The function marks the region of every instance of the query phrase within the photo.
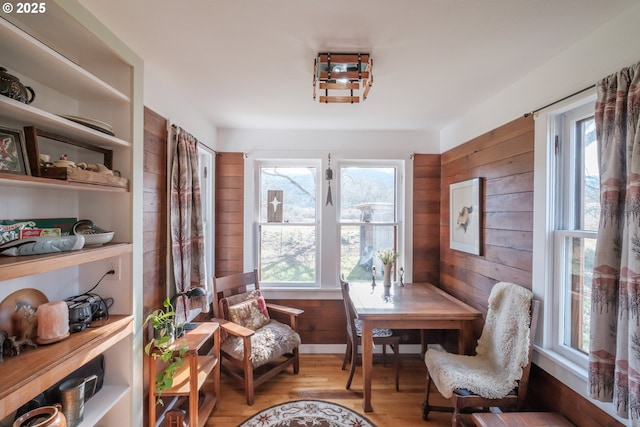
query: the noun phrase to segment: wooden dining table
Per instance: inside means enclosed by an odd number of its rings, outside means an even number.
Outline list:
[[[471,328],[474,320],[481,318],[482,313],[435,286],[429,283],[406,283],[402,286],[394,283],[391,287],[385,287],[381,284],[373,285],[365,283],[350,283],[350,290],[351,301],[357,317],[362,323],[362,362],[364,389],[363,410],[372,413],[371,397],[373,346],[373,336],[372,332],[374,328],[409,329],[449,329],[458,330],[458,352],[463,355],[465,347],[465,331]]]

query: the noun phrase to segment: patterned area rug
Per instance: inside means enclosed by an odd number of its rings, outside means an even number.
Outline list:
[[[238,427],[312,427],[375,427],[377,426],[361,415],[343,406],[334,403],[316,400],[302,400],[284,403],[264,410],[258,413],[239,425]]]

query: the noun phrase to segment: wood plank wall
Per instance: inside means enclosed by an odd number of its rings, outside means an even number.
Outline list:
[[[532,289],[533,175],[534,167],[533,118],[520,118],[440,155],[416,155],[414,159],[414,264],[413,269],[414,281],[432,281],[471,305],[485,311],[490,290],[495,283],[502,280],[511,281]],[[241,153],[220,153],[216,165],[216,275],[224,275],[242,271],[242,221],[244,196],[243,157]],[[483,189],[482,252],[477,256],[449,249],[449,184],[476,177],[484,177]],[[622,425],[535,365],[531,375],[528,403],[529,410],[560,412],[577,426],[620,426]],[[346,342],[343,307],[340,300],[276,300],[272,302],[304,309],[305,313],[300,320],[300,331],[303,344],[333,344]],[[479,323],[475,331],[477,339],[483,325]]]
[[[143,299],[143,314],[145,315],[157,308],[161,308],[166,294],[165,286],[166,282],[167,260],[167,208],[168,200],[167,177],[167,120],[146,107],[144,113],[144,157],[143,190],[144,194],[143,205]]]
[[[306,300],[268,299],[272,303],[292,307],[304,310],[304,313],[298,318],[297,330],[300,335],[303,344],[346,344],[347,340],[346,329],[346,317],[342,300]],[[274,314],[274,318],[284,323],[288,323],[288,318]]]
[[[244,153],[216,153],[215,200],[215,278],[243,272],[244,219]]]
[[[525,410],[532,411],[548,411],[559,412],[572,423],[576,426],[585,427],[623,427],[623,425],[600,409],[569,388],[552,376],[534,364],[531,371],[530,381],[528,389],[529,393]]]
[[[215,183],[216,191],[215,201],[216,206],[215,219],[216,224],[215,243],[215,273],[216,277],[243,272],[244,216],[244,154],[224,152],[216,155],[216,179]],[[304,315],[299,319],[298,330],[304,343],[309,344],[338,343],[346,343],[345,320],[344,310],[341,300],[277,300],[271,299],[270,302],[298,308],[305,311]]]
[[[440,235],[440,286],[474,307],[486,311],[488,296],[493,285],[499,281],[511,281],[531,289],[532,283],[534,132],[533,118],[520,118],[444,153],[441,157],[442,181]],[[559,412],[577,426],[622,426],[617,421],[534,364],[531,372],[527,410]],[[483,189],[482,248],[480,257],[449,249],[449,184],[476,177],[484,177]],[[475,331],[476,339],[480,334],[482,325],[478,324]]]
[[[532,117],[518,119],[443,153],[441,157],[442,182],[440,220],[440,287],[476,308],[486,311],[488,296],[494,284],[499,281],[510,281],[531,289],[532,283],[531,267],[532,262],[533,197],[534,143],[534,123]],[[449,238],[449,184],[478,177],[482,177],[481,200],[482,209],[481,226],[481,256],[450,249]]]
[[[414,157],[413,200],[413,282],[422,282],[439,283],[440,259],[440,217],[441,155],[417,154]]]
[[[167,178],[167,120],[146,107],[144,113],[144,149],[143,195],[143,318],[154,309],[162,307],[162,303],[166,295],[165,285],[166,281],[167,239],[167,205],[168,201]],[[143,401],[148,402],[148,376],[147,357],[143,361]],[[144,404],[144,425],[148,425],[148,405]]]

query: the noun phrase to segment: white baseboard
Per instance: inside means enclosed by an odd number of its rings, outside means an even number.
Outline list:
[[[346,350],[346,344],[300,344],[300,354],[344,354]],[[400,346],[400,354],[419,354],[421,350],[421,346],[418,344],[404,344]],[[381,353],[381,346],[374,346],[374,353]]]

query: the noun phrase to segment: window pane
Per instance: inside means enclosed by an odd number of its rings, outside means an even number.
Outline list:
[[[599,175],[594,114],[594,106],[591,102],[565,112],[555,122],[557,126],[555,130],[557,141],[556,147],[558,156],[556,205],[557,211],[554,267],[557,281],[554,285],[554,300],[552,306],[558,310],[554,315],[558,323],[554,333],[553,348],[572,361],[586,365],[590,336],[590,318],[592,273],[600,211],[599,202]]]
[[[342,222],[395,222],[396,182],[396,169],[392,167],[342,167],[340,173],[340,213]]]
[[[589,346],[590,324],[591,291],[593,271],[593,265],[596,242],[596,238],[584,238],[567,236],[564,243],[565,251],[565,273],[564,277],[565,289],[565,314],[564,321],[565,325],[564,344],[581,352],[588,353]]]
[[[316,248],[317,234],[315,225],[306,226],[280,225],[282,224],[267,225],[263,224],[260,228],[260,256],[261,260],[260,271],[260,277],[262,282],[316,282]]]
[[[260,188],[261,192],[260,213],[261,222],[269,222],[268,210],[276,211],[279,204],[282,212],[281,217],[270,221],[281,222],[302,223],[316,222],[316,167],[296,167],[262,166],[260,170]],[[269,190],[282,191],[281,196],[274,201],[273,192],[269,199]]]
[[[359,225],[345,225],[341,226],[341,240],[340,273],[349,281],[359,281],[357,280],[370,281],[372,278],[372,267],[375,266],[377,279],[382,279],[382,265],[376,254],[378,250],[390,248],[395,248],[396,230],[395,225],[384,225],[363,224]]]
[[[582,191],[578,193],[581,198],[580,208],[578,213],[580,216],[577,228],[585,230],[597,230],[598,226],[600,211],[599,171],[597,153],[597,147],[594,118],[592,117],[577,122],[577,134],[579,151],[582,156],[582,162],[583,166],[580,171]]]

